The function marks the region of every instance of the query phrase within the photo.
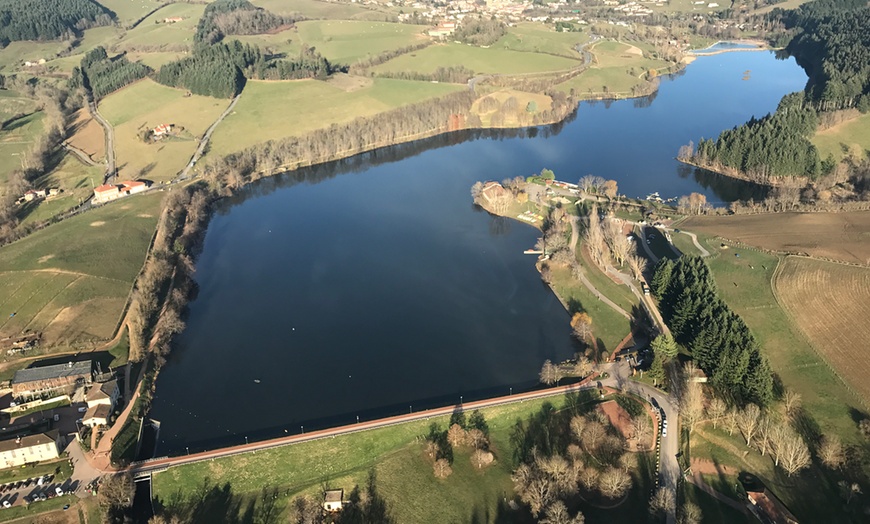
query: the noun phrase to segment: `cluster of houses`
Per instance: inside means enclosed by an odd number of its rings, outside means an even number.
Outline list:
[[[19,204],[30,202],[60,195],[62,190],[58,188],[46,188],[44,189],[31,189],[25,192],[16,202]]]
[[[167,17],[163,19],[163,23],[168,24],[170,24],[180,22],[184,20],[184,18],[182,17]]]
[[[150,187],[150,182],[146,181],[124,181],[116,184],[104,184],[94,188],[94,197],[93,202],[98,204],[108,202],[145,191]]]
[[[159,140],[170,135],[172,130],[172,124],[160,124],[151,130],[151,138],[155,140]]]
[[[33,67],[40,66],[46,64],[46,59],[42,58],[39,59],[34,61],[25,61],[24,64],[25,67]]]

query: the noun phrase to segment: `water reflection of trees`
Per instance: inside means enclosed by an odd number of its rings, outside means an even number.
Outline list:
[[[754,201],[764,200],[768,195],[770,191],[769,187],[725,176],[711,171],[680,163],[677,169],[678,176],[685,179],[690,177],[702,187],[715,193],[722,201],[726,202],[756,200]]]
[[[277,190],[294,186],[301,183],[316,184],[344,174],[358,173],[380,165],[403,161],[429,151],[478,140],[491,140],[548,138],[560,134],[565,127],[577,118],[577,108],[564,120],[551,125],[512,129],[470,129],[441,134],[428,138],[378,149],[339,160],[302,168],[270,177],[263,178],[245,187],[226,200],[227,205],[222,206],[218,213],[224,213],[232,207],[245,201],[249,198],[268,195]]]

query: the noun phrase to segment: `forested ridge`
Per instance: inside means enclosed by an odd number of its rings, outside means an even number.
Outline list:
[[[79,67],[74,68],[69,85],[71,89],[82,87],[90,90],[95,98],[99,99],[127,85],[148,75],[151,70],[144,64],[137,62],[131,62],[123,55],[110,59],[104,47],[99,46],[84,55]]]
[[[771,16],[781,19],[794,34],[786,49],[806,69],[809,79],[805,92],[784,96],[776,112],[721,133],[716,140],[701,140],[697,151],[684,151],[680,157],[719,171],[738,170],[752,179],[763,182],[771,177],[804,176],[813,179],[831,172],[835,165],[833,159],[821,159],[809,139],[817,129],[820,112],[856,107],[862,112],[870,112],[870,8],[864,0],[817,0],[792,11],[776,10]]]
[[[651,290],[659,300],[663,317],[672,330],[675,340],[690,350],[699,367],[710,377],[712,383],[720,392],[739,404],[753,403],[764,406],[773,400],[773,378],[769,363],[760,346],[740,316],[733,312],[720,297],[710,269],[700,256],[683,256],[675,262],[665,258],[657,264],[651,286]]]
[[[209,44],[217,43],[225,36],[231,34],[243,35],[258,34],[266,32],[286,24],[292,23],[293,19],[278,16],[262,8],[256,7],[247,0],[217,0],[208,5],[199,21],[194,39],[196,43]]]
[[[90,0],[69,0],[57,1],[35,0],[0,0],[0,45],[6,46],[10,41],[69,39],[81,31],[94,26],[111,24],[113,13],[102,6]]]
[[[230,42],[197,46],[190,56],[163,65],[156,76],[157,81],[166,85],[188,89],[193,93],[220,98],[230,98],[241,92],[247,79],[286,79],[325,78],[333,71],[331,64],[312,48],[303,49],[297,57],[290,59],[268,60],[258,47],[234,40]]]

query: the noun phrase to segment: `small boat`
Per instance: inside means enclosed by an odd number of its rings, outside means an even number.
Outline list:
[[[254,379],[254,383],[258,384],[262,382],[258,379]]]

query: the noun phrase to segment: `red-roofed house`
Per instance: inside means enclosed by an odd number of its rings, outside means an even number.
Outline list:
[[[94,203],[103,203],[144,191],[150,186],[147,182],[139,181],[125,181],[118,184],[106,184],[99,186],[94,189]]]
[[[170,134],[172,128],[171,124],[162,124],[155,127],[152,131],[152,135],[154,139],[159,139]]]

